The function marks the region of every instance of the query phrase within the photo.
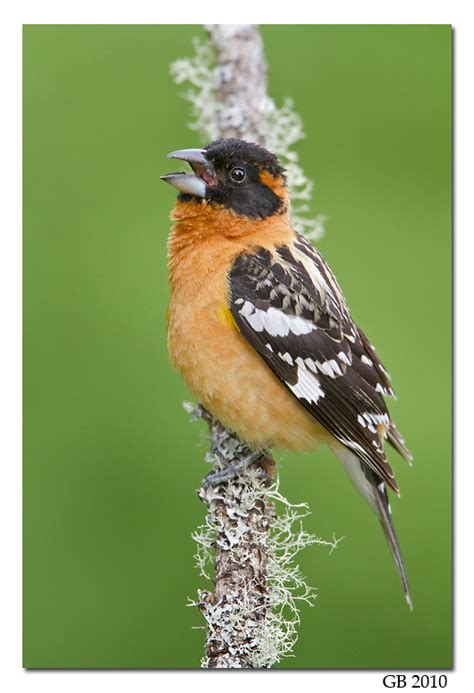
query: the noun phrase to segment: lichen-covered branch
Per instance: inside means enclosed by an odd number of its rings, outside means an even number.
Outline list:
[[[280,494],[277,481],[272,480],[273,459],[266,457],[258,464],[249,466],[240,476],[217,486],[200,487],[199,496],[208,506],[206,520],[193,535],[198,547],[196,559],[201,575],[214,582],[214,591],[200,590],[197,601],[190,602],[200,609],[207,623],[206,653],[202,663],[206,668],[268,668],[291,654],[297,639],[297,627],[299,623],[299,603],[314,604],[315,590],[307,585],[298,565],[293,560],[302,549],[315,544],[326,545],[332,552],[339,540],[326,541],[303,530],[302,520],[309,512],[306,504],[292,505]],[[202,417],[209,423],[211,446],[210,461],[219,469],[246,457],[250,453],[244,444],[232,435],[200,405],[185,404],[194,421]]]
[[[193,536],[198,544],[197,560],[201,574],[214,582],[214,591],[200,591],[197,603],[207,623],[207,636],[203,666],[210,668],[255,668],[270,667],[291,652],[296,641],[299,618],[298,601],[312,602],[316,594],[306,584],[293,558],[299,550],[316,542],[335,547],[338,541],[324,542],[302,530],[301,520],[308,513],[305,505],[293,506],[281,496],[274,478],[275,461],[266,453],[237,476],[216,485],[203,484],[198,494],[207,505],[206,521]],[[178,84],[187,82],[191,85],[186,95],[193,108],[192,128],[198,130],[206,142],[222,137],[237,137],[260,143],[279,155],[286,167],[292,199],[297,201],[299,209],[293,208],[292,221],[297,228],[313,237],[321,234],[321,221],[300,216],[307,210],[302,203],[310,198],[312,184],[304,175],[291,145],[303,137],[301,121],[288,100],[279,110],[267,94],[266,67],[260,33],[255,25],[211,25],[206,27],[210,38],[208,43],[195,43],[196,56],[173,63],[172,72]],[[194,418],[204,418],[209,425],[211,452],[208,456],[215,470],[237,465],[252,452],[199,405],[186,405]]]
[[[216,57],[216,91],[219,107],[216,112],[218,127],[221,137],[249,138],[266,145],[266,137],[261,121],[265,121],[268,107],[266,69],[260,32],[255,25],[208,25],[206,28],[209,32]]]
[[[200,591],[198,605],[206,620],[208,628],[204,666],[211,668],[250,668],[269,665],[269,661],[262,661],[260,644],[270,608],[267,588],[268,566],[268,530],[274,520],[274,509],[266,496],[266,487],[262,477],[263,469],[253,464],[237,477],[216,486],[201,487],[199,494],[208,507],[206,522],[194,536],[199,545],[198,560],[202,574],[206,575],[214,554],[215,567],[213,576],[214,592]],[[205,412],[209,424],[214,465],[219,468],[245,458],[249,453],[248,448]]]

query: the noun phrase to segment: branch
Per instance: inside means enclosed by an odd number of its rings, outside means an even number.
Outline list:
[[[206,25],[216,54],[217,66],[216,74],[217,84],[217,97],[221,106],[217,114],[218,128],[221,137],[233,137],[250,140],[268,146],[261,122],[266,120],[267,106],[267,94],[266,65],[263,52],[263,45],[258,27],[254,25]]]
[[[269,667],[291,652],[296,640],[299,620],[298,601],[312,602],[316,594],[306,584],[293,557],[304,547],[317,543],[335,547],[338,541],[326,542],[303,531],[300,520],[308,514],[307,505],[294,506],[281,496],[274,478],[275,461],[266,453],[236,477],[215,486],[202,485],[198,493],[207,506],[206,521],[193,536],[198,544],[197,562],[203,576],[208,578],[213,571],[214,591],[199,591],[198,606],[207,622],[207,636],[203,666],[210,668],[252,668]],[[177,83],[190,82],[194,88],[186,93],[193,106],[194,121],[192,127],[199,130],[207,140],[223,137],[236,137],[260,143],[277,153],[287,168],[291,194],[297,200],[309,199],[312,185],[306,178],[291,147],[303,135],[301,121],[288,101],[279,110],[267,94],[266,69],[261,36],[255,25],[208,25],[210,44],[196,44],[196,58],[179,60],[171,68]],[[245,444],[228,431],[201,406],[185,405],[195,419],[204,418],[209,425],[211,453],[208,457],[215,471],[237,466],[252,453]],[[300,230],[317,230],[321,224],[318,220],[300,219]],[[298,227],[298,217],[293,214],[292,223]],[[282,511],[277,514],[276,505],[282,505]],[[214,571],[208,570],[214,562]]]
[[[274,509],[259,491],[257,464],[240,477],[215,491],[206,491],[201,487],[199,494],[202,500],[207,503],[210,523],[215,526],[216,542],[214,593],[200,593],[199,606],[208,624],[208,633],[206,645],[207,664],[208,668],[251,668],[257,664],[268,664],[255,661],[270,606],[267,591],[267,532],[274,518]],[[265,144],[257,126],[264,115],[266,100],[266,67],[259,29],[253,25],[207,25],[217,61],[217,97],[220,104],[217,114],[218,131],[221,137],[247,138]],[[220,459],[235,465],[251,452],[238,439],[223,428],[220,423],[209,417],[212,450],[219,466]],[[275,470],[275,462],[271,459],[266,459],[269,470]]]
[[[200,591],[198,605],[208,625],[205,665],[210,668],[250,668],[268,665],[261,657],[261,646],[270,607],[267,588],[268,554],[268,530],[275,518],[274,506],[266,499],[268,480],[275,466],[273,459],[265,457],[257,463],[248,467],[242,474],[218,486],[200,487],[199,496],[208,506],[206,523],[194,537],[204,551],[198,559],[202,573],[206,575],[206,559],[210,558],[210,551],[215,550],[214,592]],[[212,455],[215,469],[236,464],[250,455],[250,450],[206,411],[199,407],[198,412],[209,424]]]

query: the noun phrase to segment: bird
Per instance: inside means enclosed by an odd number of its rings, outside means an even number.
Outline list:
[[[254,452],[275,448],[297,452],[315,449],[325,443],[340,461],[352,482],[378,517],[396,565],[408,605],[412,608],[412,600],[406,571],[391,515],[388,488],[399,496],[399,489],[383,446],[387,440],[409,464],[413,458],[387,409],[384,397],[395,397],[388,373],[370,341],[354,321],[335,275],[314,245],[292,228],[286,172],[276,155],[257,143],[226,137],[201,148],[174,150],[167,157],[188,163],[192,171],[163,174],[162,179],[179,191],[171,217],[173,223],[168,242],[168,269],[171,292],[168,314],[168,348],[171,362],[200,403]]]

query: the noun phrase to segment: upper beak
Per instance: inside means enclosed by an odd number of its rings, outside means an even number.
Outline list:
[[[181,192],[205,198],[207,187],[214,185],[216,181],[213,167],[208,161],[206,157],[206,151],[202,149],[183,149],[174,151],[167,155],[167,158],[183,160],[190,164],[193,170],[194,174],[181,173],[172,173],[161,176],[161,179],[177,188]]]

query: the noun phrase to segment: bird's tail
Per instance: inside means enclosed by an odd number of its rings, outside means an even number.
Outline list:
[[[406,571],[392,519],[386,486],[374,472],[361,462],[357,456],[345,446],[339,444],[330,446],[333,451],[342,463],[350,479],[377,515],[381,524],[401,579],[406,600],[411,610],[413,605]]]
[[[367,476],[372,476],[373,478],[369,480],[373,488],[376,510],[378,516],[393,557],[401,580],[406,600],[411,611],[413,606],[408,580],[407,574],[401,553],[400,548],[391,515],[391,511],[385,483],[379,480],[371,470],[368,470]]]

